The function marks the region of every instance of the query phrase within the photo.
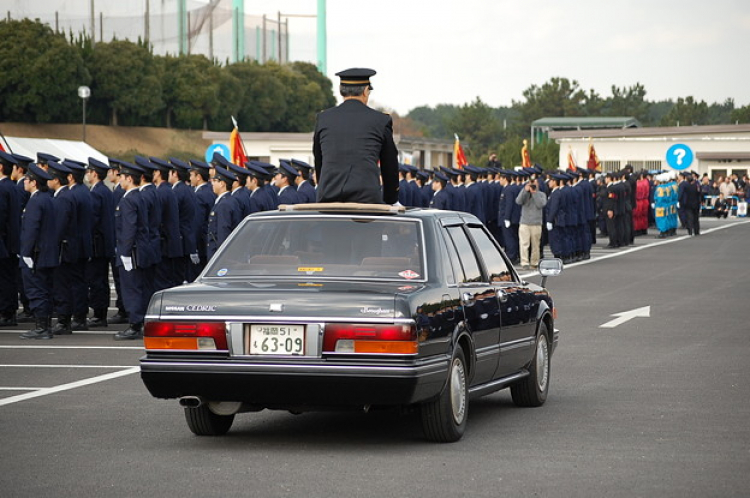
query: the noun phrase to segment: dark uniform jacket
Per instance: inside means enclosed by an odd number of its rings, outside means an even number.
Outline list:
[[[20,243],[20,256],[33,258],[35,268],[52,268],[59,265],[59,240],[55,230],[56,218],[54,214],[51,193],[38,191],[30,196],[22,215]],[[19,264],[22,268],[26,267],[25,263],[21,260]]]
[[[12,255],[17,255],[19,251],[20,228],[21,203],[17,193],[16,186],[9,178],[5,178],[0,181],[0,259],[9,257]]]
[[[160,222],[161,252],[163,258],[177,258],[184,255],[179,222],[179,210],[177,198],[170,184],[166,182],[162,182],[156,189],[157,198],[160,205],[161,218]]]
[[[312,186],[308,180],[303,180],[297,187],[297,192],[300,198],[300,203],[314,203],[316,200],[316,192],[315,187]]]
[[[207,243],[207,233],[209,216],[214,204],[216,197],[213,192],[212,187],[208,182],[195,188],[196,204],[194,227],[194,233],[196,233],[196,244],[199,254],[205,259]]]
[[[117,255],[116,266],[123,266],[120,256],[131,257],[134,268],[144,268],[151,265],[155,257],[147,226],[148,217],[143,200],[144,194],[136,188],[124,193],[115,210],[116,249]]]
[[[394,204],[398,199],[398,154],[392,135],[392,120],[390,116],[371,109],[363,103],[354,99],[348,99],[338,106],[321,112],[317,117],[314,135],[313,149],[315,166],[318,181],[317,196],[318,202],[350,202]],[[381,176],[383,188],[381,193],[380,183]]]
[[[83,184],[76,184],[68,187],[74,198],[76,205],[76,218],[77,232],[76,232],[79,260],[87,260],[91,258],[93,249],[92,242],[92,213],[91,191]]]
[[[114,211],[115,207],[113,193],[103,182],[99,182],[91,188],[91,202],[93,257],[98,258],[112,258],[115,254],[115,247]]]
[[[279,191],[278,197],[279,205],[283,204],[288,205],[299,204],[300,200],[297,192],[293,186],[287,186]]]
[[[208,225],[206,254],[210,259],[219,247],[231,233],[239,221],[239,209],[234,198],[227,192],[216,200],[209,216]]]
[[[196,233],[193,228],[196,214],[196,198],[191,188],[182,181],[178,181],[172,187],[175,197],[177,201],[179,217],[179,230],[182,242],[182,255],[187,256],[193,254],[197,254],[196,237]]]
[[[58,240],[60,262],[73,263],[78,261],[80,252],[78,245],[79,239],[77,235],[78,230],[77,223],[76,203],[73,194],[67,186],[63,186],[52,195],[53,211],[52,215],[55,219],[54,229]]]

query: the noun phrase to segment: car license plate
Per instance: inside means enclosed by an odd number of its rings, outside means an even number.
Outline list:
[[[304,355],[305,347],[305,325],[252,324],[246,332],[245,340],[246,344],[246,353],[252,355]]]

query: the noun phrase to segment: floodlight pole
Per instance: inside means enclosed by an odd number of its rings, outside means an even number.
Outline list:
[[[87,86],[80,86],[78,89],[78,95],[82,100],[82,138],[83,142],[86,142],[86,102],[90,95],[90,88]]]

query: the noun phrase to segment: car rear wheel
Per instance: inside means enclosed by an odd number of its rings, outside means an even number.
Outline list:
[[[518,406],[523,407],[537,407],[544,404],[548,395],[550,378],[550,352],[546,324],[541,323],[536,345],[534,358],[529,368],[530,375],[515,384],[511,385],[511,394],[513,402]]]
[[[438,442],[454,442],[461,438],[465,430],[468,414],[468,397],[467,378],[468,374],[464,352],[460,345],[456,345],[449,372],[448,381],[446,386],[437,399],[421,404],[421,414],[424,433],[427,439]]]
[[[196,408],[184,408],[186,420],[189,428],[195,434],[201,436],[217,436],[226,434],[232,425],[234,418],[234,414],[230,415],[218,415],[211,411],[206,403]]]

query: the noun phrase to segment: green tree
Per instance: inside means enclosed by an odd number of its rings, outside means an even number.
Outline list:
[[[544,117],[558,117],[579,116],[583,114],[587,100],[587,94],[581,89],[577,81],[559,77],[554,77],[541,86],[532,85],[523,92],[524,102],[513,101],[513,106],[517,108],[520,114],[520,129],[516,127],[515,132],[525,135],[529,133],[531,123],[535,120]]]
[[[743,107],[737,108],[732,111],[730,117],[731,123],[746,124],[750,124],[750,105],[748,105]]]
[[[0,20],[0,100],[3,104],[0,108],[0,120],[30,122],[61,122],[80,121],[81,102],[77,94],[77,88],[82,85],[90,85],[91,77],[84,65],[80,52],[68,43],[64,35],[54,33],[50,27],[39,22],[26,19],[19,21]]]
[[[622,117],[634,117],[642,122],[647,118],[649,105],[645,99],[646,91],[644,86],[637,82],[634,86],[620,88],[614,85],[611,88],[612,96],[606,100],[603,110],[604,115]]]
[[[728,124],[733,122],[731,119],[731,115],[734,109],[734,101],[732,98],[728,98],[722,103],[714,103],[709,106],[708,111],[707,124],[711,125],[724,124]]]
[[[707,124],[708,118],[708,106],[705,101],[696,102],[692,96],[684,98],[679,97],[675,105],[660,122],[662,126],[680,126],[703,125]]]
[[[496,144],[500,142],[503,134],[502,125],[493,114],[492,108],[488,107],[478,96],[472,104],[466,104],[459,108],[457,114],[448,122],[449,128],[460,137],[462,144],[466,142],[465,152],[470,163],[482,165],[487,161],[487,152],[495,148]]]
[[[165,107],[162,97],[162,67],[155,60],[151,52],[143,44],[115,40],[108,43],[96,43],[92,54],[90,69],[93,78],[92,87],[92,100],[106,107],[110,112],[110,124],[115,125],[122,124],[141,125]]]
[[[168,56],[156,58],[164,66],[163,89],[163,98],[165,106],[165,118],[167,127],[175,126],[179,128],[202,129],[207,129],[209,119],[217,112],[219,103],[219,81],[218,74],[221,69],[203,55]]]

